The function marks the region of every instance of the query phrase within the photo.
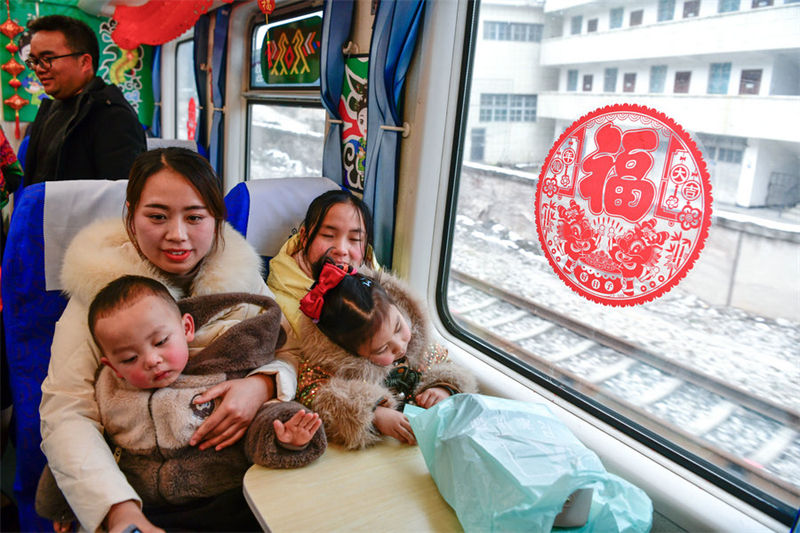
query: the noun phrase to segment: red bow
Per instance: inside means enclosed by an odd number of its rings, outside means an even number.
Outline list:
[[[314,286],[300,301],[300,310],[315,323],[319,320],[324,302],[324,295],[331,289],[337,286],[346,275],[354,275],[358,272],[354,267],[344,266],[337,266],[331,263],[326,263],[323,267],[318,280]]]

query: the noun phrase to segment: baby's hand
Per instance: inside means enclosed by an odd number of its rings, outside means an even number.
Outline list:
[[[396,438],[401,441],[413,445],[417,443],[410,424],[406,416],[402,413],[393,409],[378,406],[374,414],[374,424],[381,434],[387,435]]]
[[[53,521],[53,529],[55,533],[67,533],[73,531],[73,522],[69,521],[65,522],[59,521]]]
[[[432,387],[417,395],[416,396],[415,401],[418,406],[426,409],[432,407],[441,401],[447,398],[451,395],[449,391],[442,387]]]
[[[274,426],[277,438],[279,442],[295,447],[302,447],[309,443],[316,431],[318,430],[322,423],[317,413],[307,412],[300,410],[291,418],[286,423],[282,423],[279,419],[274,421]]]

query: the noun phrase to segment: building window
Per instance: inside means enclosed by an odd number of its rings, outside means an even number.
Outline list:
[[[567,91],[576,91],[578,82],[578,70],[569,70],[568,73],[567,87]]]
[[[582,22],[582,16],[575,16],[571,18],[571,35],[581,34]]]
[[[743,151],[741,150],[719,148],[716,160],[722,162],[726,162],[738,164],[742,163]]]
[[[665,89],[667,66],[665,65],[660,65],[656,66],[652,66],[650,73],[650,83],[649,92],[654,93],[663,93]]]
[[[471,132],[471,145],[470,160],[479,162],[484,160],[484,156],[486,140],[486,128],[474,128]]]
[[[691,77],[691,71],[683,71],[681,72],[676,72],[675,78],[674,89],[674,93],[688,93]]]
[[[624,76],[623,88],[623,92],[635,92],[636,77],[636,73],[625,73]]]
[[[583,78],[583,83],[582,88],[584,92],[591,92],[592,90],[593,79],[593,75],[584,75]]]
[[[543,24],[514,23],[493,21],[484,21],[484,40],[491,40],[516,41],[523,42],[541,42],[543,30]]]
[[[693,1],[688,1],[684,3],[683,14],[683,18],[687,18],[698,17],[699,13],[700,0],[691,0]]]
[[[618,70],[617,68],[606,68],[604,74],[604,92],[615,92],[617,84]]]
[[[537,110],[537,95],[510,95],[510,109],[509,116],[511,122],[535,122]]]
[[[630,26],[637,26],[642,24],[643,18],[643,10],[639,10],[630,12]]]
[[[753,0],[752,3],[752,8],[757,8],[771,6],[773,5],[773,0]]]
[[[479,120],[483,122],[533,122],[536,120],[537,106],[537,95],[481,94]]]
[[[711,94],[727,94],[731,68],[731,63],[712,63],[710,69],[708,87],[707,93]]]
[[[482,122],[488,122],[492,121],[493,113],[493,94],[482,94],[480,104],[479,120]]]
[[[621,28],[623,23],[624,8],[620,7],[621,8],[615,8],[610,11],[610,28],[612,29],[617,28]]]
[[[658,14],[657,19],[659,22],[672,20],[674,18],[675,4],[675,0],[659,0],[658,7]]]
[[[718,11],[720,13],[732,12],[739,11],[740,5],[740,0],[719,0]]]
[[[598,19],[594,18],[596,19],[592,19],[587,22],[587,32],[591,33],[592,32],[596,32],[598,27]]]
[[[753,94],[759,94],[760,88],[760,84],[762,73],[762,69],[756,70],[742,70],[741,76],[739,93],[740,95]]]

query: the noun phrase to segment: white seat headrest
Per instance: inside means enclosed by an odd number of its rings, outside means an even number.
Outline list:
[[[246,239],[260,255],[271,257],[277,255],[285,241],[298,229],[304,218],[310,203],[318,196],[330,190],[340,189],[339,185],[327,178],[319,177],[317,178],[287,178],[246,181],[250,199]]]
[[[61,290],[60,275],[65,252],[75,235],[93,221],[104,218],[122,218],[128,180],[111,181],[105,180],[77,180],[75,181],[58,181],[45,183],[43,218],[45,283],[46,290]]]

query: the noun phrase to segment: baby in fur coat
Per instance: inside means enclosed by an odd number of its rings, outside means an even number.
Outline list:
[[[349,449],[362,449],[381,441],[381,435],[388,435],[410,444],[416,443],[409,421],[401,411],[409,401],[427,409],[453,394],[477,392],[476,382],[470,374],[452,364],[445,349],[430,339],[427,316],[421,303],[416,300],[402,281],[388,273],[364,268],[359,272],[348,266],[338,266],[326,257],[315,269],[317,281],[300,303],[303,319],[301,333],[302,354],[297,397],[299,401],[319,414],[325,426],[328,439]]]
[[[89,310],[89,328],[103,354],[95,388],[101,419],[110,445],[126,477],[142,499],[144,507],[165,508],[220,494],[241,486],[245,471],[253,463],[273,468],[296,468],[312,462],[324,452],[327,443],[319,415],[306,411],[296,402],[276,402],[263,405],[242,439],[234,445],[218,451],[189,446],[190,437],[215,408],[214,402],[197,404],[194,399],[216,383],[246,376],[250,371],[268,363],[286,339],[280,326],[281,312],[274,299],[256,294],[234,293],[197,296],[176,302],[164,286],[154,279],[126,275],[107,285],[96,297]],[[57,531],[66,531],[74,518],[50,471],[46,468],[38,486],[36,506],[39,515],[52,520]],[[255,316],[241,320],[234,320],[243,304],[260,308]],[[189,342],[196,354],[189,358]]]

